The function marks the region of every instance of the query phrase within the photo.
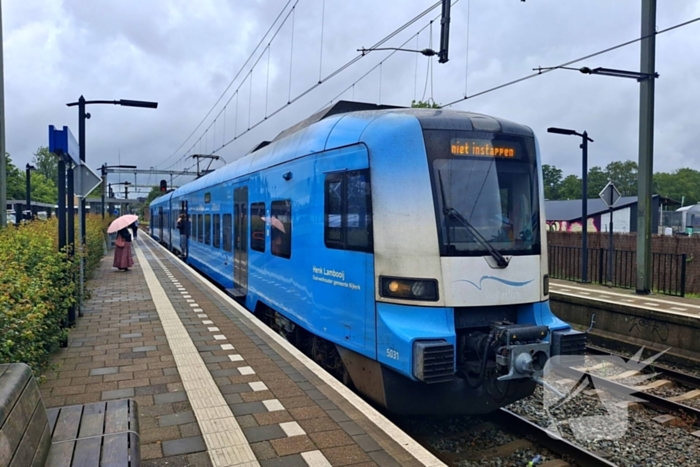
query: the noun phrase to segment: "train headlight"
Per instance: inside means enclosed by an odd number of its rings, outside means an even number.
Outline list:
[[[406,279],[400,278],[380,277],[380,295],[383,297],[413,300],[434,301],[438,301],[438,295],[437,280],[431,279]]]

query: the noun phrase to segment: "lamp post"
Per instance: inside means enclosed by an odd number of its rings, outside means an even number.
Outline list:
[[[574,130],[551,127],[546,130],[550,133],[566,135],[574,135],[579,136],[583,139],[580,147],[582,150],[582,237],[582,248],[581,279],[583,283],[588,283],[588,244],[587,239],[588,217],[587,203],[588,197],[587,192],[588,142],[594,142],[588,135],[586,131],[581,134]]]
[[[85,120],[90,118],[90,114],[85,111],[85,106],[92,104],[107,104],[131,107],[150,108],[156,109],[158,104],[155,102],[132,100],[100,100],[88,101],[81,95],[78,101],[65,104],[68,106],[78,106],[79,116],[79,133],[78,137],[79,153],[81,163],[86,162],[86,143]],[[83,196],[79,201],[79,231],[81,250],[84,248],[86,227],[85,212],[86,200]],[[80,258],[81,284],[84,271],[84,259],[82,254]],[[69,193],[72,189],[72,173],[69,173]],[[69,225],[69,242],[70,240],[70,235],[72,221]],[[82,289],[81,291],[81,305],[82,303]]]
[[[105,199],[106,181],[107,169],[118,168],[137,169],[137,166],[125,165],[107,166],[106,163],[101,166],[102,186],[102,194],[101,198],[102,210],[102,218],[105,219]],[[110,191],[110,197],[112,197],[111,190]]]
[[[85,111],[85,106],[92,104],[107,104],[131,107],[150,108],[156,109],[158,104],[155,102],[132,100],[100,100],[88,101],[81,95],[78,101],[66,104],[68,106],[78,106],[79,112],[79,133],[78,138],[80,157],[81,162],[85,162],[86,158],[86,153],[85,120],[90,118],[90,114]],[[80,240],[82,246],[85,242],[85,200],[83,197],[80,201],[81,212],[80,215]]]
[[[34,218],[32,210],[31,205],[31,171],[36,170],[34,166],[27,163],[26,166],[26,196],[27,208],[30,212],[30,220]]]

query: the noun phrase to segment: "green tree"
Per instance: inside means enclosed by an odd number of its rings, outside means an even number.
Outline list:
[[[690,168],[681,168],[672,173],[658,173],[654,174],[654,188],[656,193],[673,199],[679,201],[683,201],[684,205],[694,204],[700,201],[700,172]]]
[[[37,173],[42,174],[44,178],[54,181],[56,183],[58,176],[58,159],[56,155],[50,152],[48,148],[41,145],[34,154],[33,160],[33,164],[36,168]]]
[[[159,197],[163,194],[158,186],[154,186],[151,190],[147,196],[144,204],[147,206],[154,200]]]
[[[631,160],[625,161],[615,161],[608,164],[605,169],[605,173],[608,179],[612,181],[623,196],[637,196],[637,189],[638,167],[637,163]]]
[[[426,101],[418,100],[419,101],[413,100],[410,107],[414,108],[441,108],[441,106],[433,101],[432,98]]]
[[[599,194],[608,182],[608,176],[599,166],[594,166],[589,170],[588,175],[588,185],[587,190],[589,199],[594,198],[598,198]]]
[[[558,199],[559,191],[563,176],[562,170],[547,164],[542,165],[543,175],[543,180],[545,195],[545,199],[550,200],[554,200]]]
[[[56,185],[53,180],[47,178],[41,173],[35,172],[31,174],[31,195],[33,201],[53,204],[57,204],[58,200],[58,190]]]
[[[25,174],[17,168],[12,162],[10,155],[6,153],[5,155],[6,159],[7,189],[7,200],[20,200],[25,199],[26,195]]]
[[[558,195],[559,195],[558,199],[564,200],[571,199],[581,199],[582,191],[582,180],[578,176],[574,175],[569,175],[565,177],[560,186]]]

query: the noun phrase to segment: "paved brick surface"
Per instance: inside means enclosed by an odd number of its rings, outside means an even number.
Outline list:
[[[144,465],[212,465],[212,460],[229,459],[229,465],[238,465],[222,449],[233,442],[231,436],[246,439],[260,466],[329,465],[394,465],[417,466],[422,464],[275,342],[240,315],[229,303],[200,282],[188,269],[149,240],[138,238],[139,256],[148,262],[143,269],[137,263],[130,272],[119,272],[111,268],[112,257],[105,257],[90,286],[93,292],[77,325],[70,333],[68,348],[62,350],[54,357],[55,370],[46,374],[46,382],[40,387],[47,407],[132,397],[138,401],[141,432],[141,449]],[[212,396],[219,397],[237,426],[224,430],[225,416],[207,408]],[[210,375],[211,388],[189,376],[196,366]],[[179,345],[188,341],[198,356],[197,362],[183,353]],[[166,341],[166,332],[177,336],[176,343]],[[170,311],[165,314],[161,306],[165,297]],[[155,278],[161,291],[152,292]],[[176,323],[164,326],[160,319]]]
[[[52,360],[56,370],[45,373],[46,381],[40,387],[46,407],[52,407],[131,397],[138,402],[141,441],[142,465],[185,465],[212,466],[201,435],[192,416],[192,412],[159,318],[138,263],[128,273],[111,269],[112,257],[106,255],[89,286],[92,290],[92,298],[85,303],[84,314],[70,333],[68,347],[59,351]]]

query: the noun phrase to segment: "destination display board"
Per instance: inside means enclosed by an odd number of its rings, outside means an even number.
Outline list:
[[[452,156],[459,156],[495,157],[502,158],[520,158],[520,149],[517,143],[505,141],[495,141],[483,139],[459,138],[452,138],[450,146]]]

